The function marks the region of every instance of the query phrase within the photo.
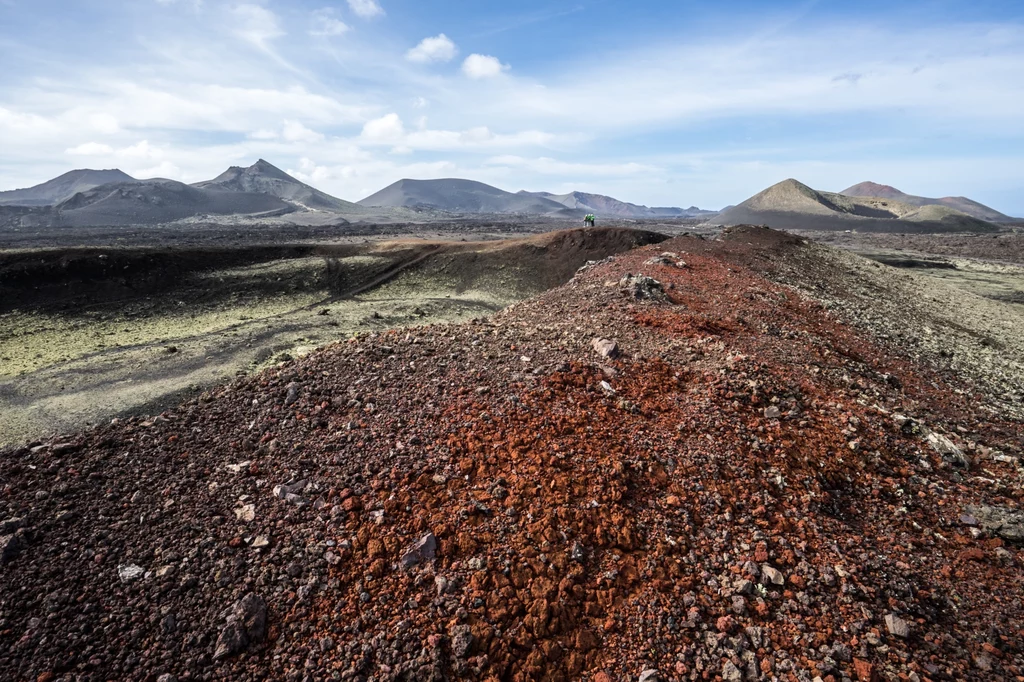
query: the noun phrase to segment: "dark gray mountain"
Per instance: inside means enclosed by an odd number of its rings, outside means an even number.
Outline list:
[[[37,206],[48,206],[58,204],[72,197],[79,192],[86,191],[107,183],[128,183],[137,182],[134,178],[117,169],[103,170],[80,169],[65,173],[53,179],[33,187],[0,192],[0,205]]]
[[[568,209],[565,205],[540,196],[511,193],[480,182],[461,179],[414,180],[405,178],[357,202],[361,206],[428,208],[460,213],[496,213],[553,214],[566,213]]]
[[[610,196],[576,191],[560,195],[544,192],[534,192],[520,191],[519,194],[524,194],[546,198],[562,204],[567,207],[595,213],[603,217],[634,218],[681,217],[701,217],[713,215],[716,211],[707,211],[694,207],[687,209],[675,207],[648,207],[618,200]]]
[[[192,184],[194,188],[269,195],[295,205],[300,209],[316,211],[347,212],[358,208],[355,204],[331,196],[299,181],[263,159],[259,159],[256,163],[247,168],[233,166],[215,179]]]
[[[265,194],[197,188],[174,181],[161,180],[106,184],[77,194],[52,209],[52,217],[55,224],[67,226],[126,225],[160,224],[182,219],[207,215],[215,216],[232,215],[278,215],[294,211],[296,207],[281,199]]]

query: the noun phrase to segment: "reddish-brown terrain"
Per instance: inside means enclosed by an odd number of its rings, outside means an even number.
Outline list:
[[[157,417],[133,419],[3,453],[1,470],[0,675],[3,679],[571,680],[1024,680],[1021,448],[1024,434],[1015,386],[996,396],[988,384],[845,320],[798,289],[841,290],[846,280],[804,240],[745,226],[713,241],[683,237],[589,265],[568,283],[483,321],[364,336],[218,389]]]

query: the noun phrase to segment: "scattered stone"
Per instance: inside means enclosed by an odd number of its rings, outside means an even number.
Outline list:
[[[620,279],[618,285],[620,289],[624,289],[631,298],[643,300],[665,300],[665,293],[662,284],[657,280],[644,275],[627,275]]]
[[[778,407],[774,406],[770,406],[764,409],[764,414],[765,418],[770,419],[779,419],[781,416],[781,411]]]
[[[452,652],[455,657],[462,659],[466,658],[470,653],[475,643],[475,638],[472,633],[469,625],[456,625],[450,632]]]
[[[946,461],[952,464],[963,467],[970,467],[970,461],[966,454],[947,437],[933,431],[929,431],[926,436],[926,440],[931,447]]]
[[[16,531],[27,526],[27,521],[22,517],[13,517],[0,522],[0,536],[13,534]]]
[[[986,505],[980,506],[968,506],[966,510],[968,515],[975,519],[977,525],[989,532],[1009,542],[1018,543],[1024,543],[1024,511],[1001,507]]]
[[[215,648],[214,660],[221,660],[244,651],[248,646],[260,643],[264,638],[266,633],[267,607],[265,601],[255,593],[248,593],[232,606],[226,620],[226,625],[219,635]]]
[[[403,553],[401,560],[401,564],[403,568],[408,569],[423,561],[432,560],[435,556],[437,545],[436,539],[433,533],[427,533]]]
[[[143,568],[135,564],[126,564],[122,565],[118,565],[117,569],[120,580],[125,583],[131,582],[143,576],[145,572]]]
[[[866,660],[858,658],[854,660],[854,668],[859,682],[878,682],[878,674],[874,665]]]
[[[725,682],[743,682],[743,677],[741,670],[730,660],[727,660],[724,665],[722,671],[722,677]]]
[[[641,672],[637,682],[660,682],[660,677],[658,671],[654,669],[646,669]]]
[[[592,342],[592,346],[595,352],[603,358],[615,359],[619,354],[619,350],[616,342],[612,340],[604,338],[595,338]]]
[[[169,673],[165,673],[157,677],[157,682],[178,682],[177,677]]]
[[[249,471],[252,465],[252,460],[247,460],[242,462],[234,464],[230,464],[226,465],[226,469],[230,472],[236,474],[244,473]]]
[[[785,584],[785,579],[782,573],[770,565],[764,564],[761,569],[762,575],[765,579],[765,580],[775,585],[781,586]]]
[[[243,522],[252,522],[255,518],[255,504],[250,503],[241,506],[234,509],[234,512],[238,521]]]
[[[660,265],[678,268],[684,268],[687,264],[683,261],[679,259],[678,254],[671,252],[663,252],[662,254],[650,258],[644,261],[644,265]]]
[[[251,548],[258,549],[268,547],[270,543],[269,537],[265,535],[257,535],[253,540],[251,544]]]
[[[22,536],[16,532],[8,535],[0,536],[0,563],[7,563],[14,560],[23,547]]]
[[[286,388],[285,405],[290,405],[296,402],[299,396],[299,385],[292,381]]]
[[[897,637],[904,638],[909,637],[909,626],[904,620],[894,614],[887,614],[884,619],[887,628],[890,634]]]
[[[308,480],[300,480],[300,481],[288,484],[278,485],[274,486],[273,491],[274,496],[290,504],[298,506],[305,506],[309,504],[307,500],[299,494],[308,486]]]

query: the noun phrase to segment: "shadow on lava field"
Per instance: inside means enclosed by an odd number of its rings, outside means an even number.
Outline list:
[[[620,229],[568,230],[504,241],[470,242],[409,240],[360,244],[316,244],[180,250],[161,248],[117,249],[29,250],[0,254],[0,413],[0,445],[143,410],[159,411],[185,394],[354,334],[435,321],[455,321],[486,316],[505,306],[568,280],[581,264],[665,238],[655,233]]]

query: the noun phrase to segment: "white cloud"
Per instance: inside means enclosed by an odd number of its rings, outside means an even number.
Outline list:
[[[376,0],[348,0],[348,4],[352,12],[361,18],[368,19],[386,14],[383,9]]]
[[[496,57],[478,54],[471,54],[463,61],[462,70],[465,75],[471,78],[476,79],[491,78],[499,75],[510,68],[509,66],[501,63]]]
[[[460,131],[446,130],[431,130],[426,127],[426,119],[422,116],[417,122],[417,130],[408,131],[398,114],[390,113],[385,116],[366,122],[359,139],[363,143],[371,145],[390,145],[393,153],[406,154],[416,150],[447,151],[469,149],[513,149],[525,146],[549,146],[559,139],[554,134],[533,130],[528,130],[510,134],[496,134],[485,126],[479,126]],[[565,135],[561,139],[567,142],[580,141],[579,136]]]
[[[271,140],[276,139],[280,136],[276,131],[265,129],[260,129],[249,133],[248,138],[255,140]]]
[[[269,50],[269,42],[285,34],[280,27],[277,16],[269,10],[261,6],[253,4],[241,4],[234,7],[232,11],[236,22],[234,32],[237,36],[263,50]]]
[[[549,157],[527,158],[514,155],[495,156],[487,160],[488,165],[513,167],[527,170],[533,173],[550,175],[597,176],[628,176],[649,173],[665,172],[665,169],[654,165],[633,162],[619,163],[607,163],[565,162]]]
[[[319,142],[324,139],[324,135],[305,126],[300,122],[286,119],[281,136],[285,141],[292,142],[305,142],[310,143]]]
[[[130,168],[127,172],[134,177],[141,179],[157,178],[178,179],[182,177],[182,171],[178,166],[169,161],[164,161],[157,165],[152,167],[138,169],[134,168]]]
[[[100,112],[89,115],[89,120],[90,126],[97,132],[105,134],[113,134],[119,132],[120,126],[117,118],[107,113]]]
[[[382,117],[369,121],[364,125],[361,136],[364,139],[371,142],[396,143],[402,140],[405,133],[403,124],[399,116],[395,113],[390,113]]]
[[[143,140],[135,144],[116,151],[116,154],[121,157],[128,158],[157,160],[165,156],[162,150],[153,146],[147,140]]]
[[[312,12],[313,27],[309,32],[312,36],[330,37],[339,36],[349,31],[350,27],[336,17],[334,8],[323,8]]]
[[[407,51],[406,56],[408,60],[416,63],[445,62],[451,61],[457,54],[457,45],[444,34],[442,33],[436,36],[425,38],[416,46]]]
[[[112,147],[105,144],[93,142],[88,142],[65,150],[65,154],[76,156],[104,156],[112,154],[114,151]]]

